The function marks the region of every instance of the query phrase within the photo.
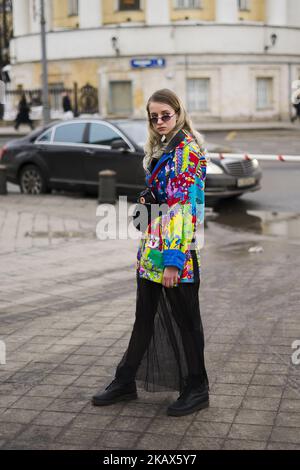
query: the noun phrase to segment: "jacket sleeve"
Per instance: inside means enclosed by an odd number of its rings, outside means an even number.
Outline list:
[[[185,261],[185,254],[192,242],[197,221],[197,217],[201,219],[204,214],[204,193],[207,161],[205,148],[201,150],[195,144],[191,143],[182,148],[176,147],[174,160],[175,162],[175,172],[174,177],[169,179],[167,187],[167,212],[163,217],[162,229],[163,247],[163,261],[164,267],[171,266],[175,266],[182,272]]]

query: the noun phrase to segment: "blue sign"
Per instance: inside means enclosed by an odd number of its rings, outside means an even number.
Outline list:
[[[160,68],[165,66],[166,62],[164,58],[151,58],[153,59],[145,58],[141,58],[137,59],[132,59],[131,62],[131,66],[134,68],[156,68],[154,67]]]

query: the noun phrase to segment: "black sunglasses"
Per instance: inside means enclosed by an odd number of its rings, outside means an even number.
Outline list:
[[[149,117],[149,121],[153,124],[157,124],[159,119],[161,119],[163,123],[164,122],[168,122],[176,113],[172,114],[173,115],[167,114],[163,115],[160,117]]]

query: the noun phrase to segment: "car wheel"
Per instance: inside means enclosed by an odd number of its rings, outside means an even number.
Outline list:
[[[47,187],[46,180],[41,171],[36,165],[27,165],[22,168],[20,175],[20,188],[22,193],[27,194],[42,194],[47,192]]]

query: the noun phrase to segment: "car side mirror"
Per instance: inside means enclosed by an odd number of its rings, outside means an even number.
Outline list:
[[[126,142],[122,139],[115,139],[111,144],[111,149],[114,150],[126,151],[130,149],[129,148]]]

